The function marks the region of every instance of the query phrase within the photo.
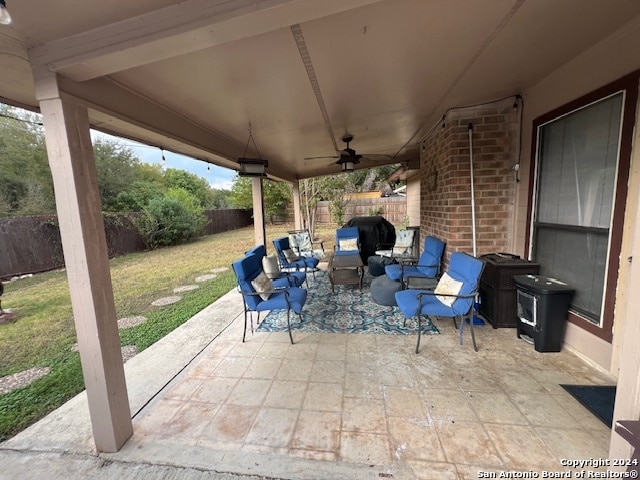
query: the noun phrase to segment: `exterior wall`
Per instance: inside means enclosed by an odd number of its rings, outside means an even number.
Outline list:
[[[452,110],[445,118],[445,126],[437,128],[421,142],[421,155],[420,196],[422,208],[420,213],[421,239],[430,234],[447,242],[447,258],[453,251],[463,251],[473,253],[472,203],[469,134],[469,123],[473,124],[473,151],[476,230],[476,255],[494,252],[508,252],[512,246],[514,201],[515,197],[515,176],[513,167],[516,162],[516,155],[519,115],[513,108],[515,97],[482,106]]]
[[[520,177],[521,181],[517,186],[516,213],[514,228],[515,248],[517,254],[528,255],[525,251],[530,184],[533,180],[530,176],[533,142],[532,124],[534,119],[544,114],[640,68],[640,20],[636,19],[610,37],[551,74],[538,84],[524,92],[523,125]],[[583,330],[570,325],[565,340],[566,345],[615,374],[620,361],[618,357],[621,337],[617,334],[623,330],[623,320],[627,315],[626,308],[627,280],[631,266],[629,262],[623,260],[620,265],[616,298],[616,310],[614,322],[614,343],[610,344]],[[636,200],[639,180],[638,175],[640,159],[638,154],[637,129],[636,124],[636,142],[632,155],[623,239],[621,259],[629,258],[633,240],[631,233],[634,227],[631,214],[638,208]]]
[[[639,104],[636,109],[636,123],[629,176],[627,197],[622,237],[621,258],[616,287],[612,344],[605,342],[586,331],[570,324],[565,337],[565,345],[606,369],[617,378],[617,392],[613,420],[622,419],[637,420],[640,416],[640,377],[637,373],[640,368],[640,345],[637,340],[640,333],[640,327],[635,298],[640,278],[640,262],[627,261],[640,257],[640,154]],[[524,252],[526,240],[527,214],[529,200],[530,172],[533,140],[532,123],[535,118],[640,68],[640,18],[635,18],[627,25],[524,92],[521,182],[518,186],[515,231],[516,245]],[[612,431],[609,454],[610,458],[630,458],[633,450],[618,434]]]

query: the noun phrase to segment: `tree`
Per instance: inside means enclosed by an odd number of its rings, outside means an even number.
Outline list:
[[[169,168],[164,173],[164,180],[165,184],[168,189],[176,188],[180,188],[185,190],[198,200],[203,207],[208,208],[212,202],[211,198],[210,188],[207,180],[192,173],[181,170]]]
[[[116,211],[118,202],[117,198],[119,194],[126,191],[135,180],[139,161],[128,147],[121,144],[113,140],[98,139],[93,142],[93,146],[99,187],[103,210],[108,211]]]
[[[267,179],[263,181],[264,208],[267,219],[271,222],[285,213],[287,204],[292,200],[291,188],[288,184],[281,182],[275,182]],[[231,198],[233,203],[236,208],[250,209],[253,208],[252,188],[251,179],[247,177],[242,177],[238,175],[234,179],[231,191]]]
[[[141,212],[151,199],[164,196],[165,188],[163,184],[146,181],[136,181],[127,190],[118,194],[116,198],[115,207],[115,211],[122,212]]]
[[[224,189],[219,189],[211,188],[211,203],[212,201],[211,209],[227,209],[232,208],[233,203],[231,197],[231,191]]]
[[[323,177],[322,193],[323,199],[330,202],[329,208],[332,220],[339,225],[343,224],[347,206],[352,197],[352,193],[356,191],[356,186],[354,182],[354,177],[349,173],[342,174]]]
[[[0,213],[4,215],[20,215],[42,213],[52,213],[55,209],[55,204],[53,198],[53,182],[48,164],[44,139],[44,131],[41,124],[39,115],[23,110],[0,104]],[[38,212],[33,210],[37,204],[44,211]]]

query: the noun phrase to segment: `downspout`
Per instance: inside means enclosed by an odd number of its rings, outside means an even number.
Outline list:
[[[472,230],[473,256],[477,256],[476,243],[476,229],[475,206],[474,177],[473,149],[473,124],[469,122],[468,126],[469,146],[470,175],[471,197]]]

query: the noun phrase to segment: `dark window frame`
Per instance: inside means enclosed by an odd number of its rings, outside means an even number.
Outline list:
[[[609,257],[604,288],[603,312],[601,326],[595,324],[570,311],[568,318],[570,322],[611,343],[613,338],[613,324],[617,283],[626,203],[636,108],[638,99],[638,84],[640,80],[640,69],[534,119],[532,127],[532,136],[529,191],[528,193],[529,203],[527,211],[526,238],[525,251],[530,251],[533,211],[535,194],[534,183],[537,167],[537,153],[539,138],[538,133],[541,126],[622,90],[625,90],[618,164],[618,175],[616,179],[616,190],[613,205],[613,216],[611,224]]]

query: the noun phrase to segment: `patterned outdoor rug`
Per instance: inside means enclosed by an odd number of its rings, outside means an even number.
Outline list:
[[[303,320],[301,324],[299,318],[295,313],[291,313],[291,330],[310,332],[353,333],[389,334],[417,334],[417,321],[409,319],[404,327],[405,318],[397,307],[382,306],[373,302],[370,296],[369,287],[371,278],[366,274],[362,293],[356,285],[336,286],[333,294],[326,272],[317,272],[315,282],[311,277],[309,280],[308,297],[302,313]],[[286,331],[287,327],[286,318],[286,311],[272,311],[263,320],[257,330],[267,332]],[[439,334],[438,330],[434,325],[422,323],[422,334]]]

